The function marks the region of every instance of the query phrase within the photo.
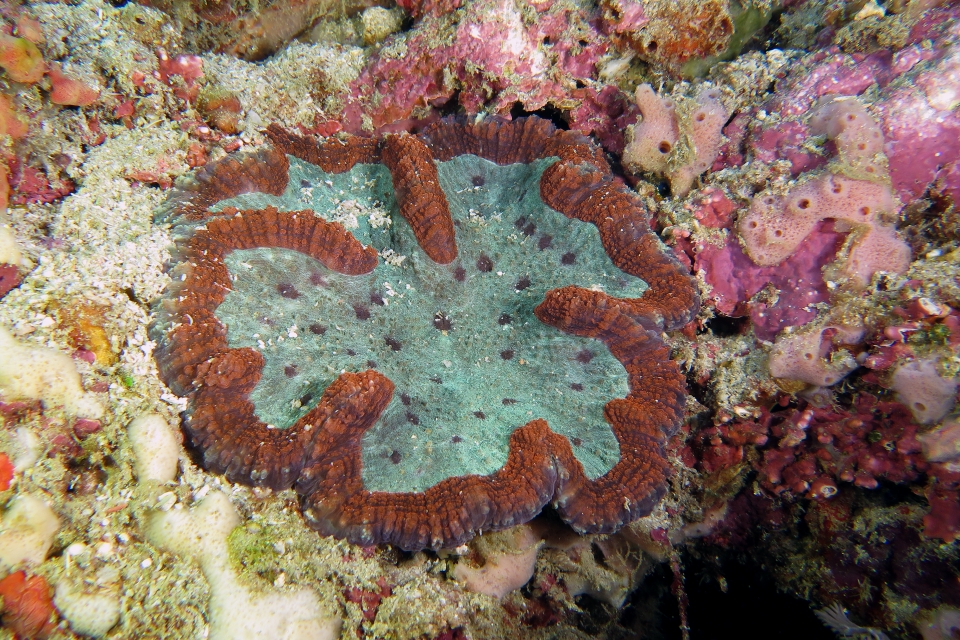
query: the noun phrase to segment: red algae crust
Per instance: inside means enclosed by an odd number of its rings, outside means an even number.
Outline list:
[[[280,489],[294,487],[302,495],[304,518],[314,529],[361,544],[389,543],[407,549],[456,547],[483,531],[499,530],[531,520],[549,503],[578,533],[608,533],[650,512],[664,494],[669,468],[663,445],[682,422],[686,391],[683,375],[659,335],[689,323],[700,304],[693,281],[649,229],[646,212],[636,195],[612,175],[601,151],[580,134],[556,130],[549,122],[534,117],[512,121],[488,120],[475,125],[445,119],[417,134],[319,139],[294,135],[273,124],[266,132],[274,146],[207,167],[171,211],[177,242],[170,286],[152,328],[161,377],[174,392],[190,400],[183,427],[210,470],[225,474],[231,481]],[[397,383],[375,368],[341,372],[312,407],[288,428],[276,428],[258,418],[250,394],[263,375],[264,355],[254,348],[229,348],[226,327],[215,313],[233,287],[224,258],[235,250],[272,246],[306,254],[334,272],[356,277],[374,271],[381,257],[338,222],[329,222],[310,210],[283,211],[271,206],[243,211],[214,204],[245,193],[283,194],[288,185],[291,162],[301,161],[337,175],[361,164],[383,165],[390,171],[399,215],[412,230],[420,249],[433,263],[451,266],[451,286],[464,277],[458,265],[458,230],[437,176],[437,164],[468,154],[502,166],[555,158],[539,179],[540,199],[568,219],[594,225],[607,256],[623,273],[640,278],[648,285],[640,297],[622,298],[572,284],[549,290],[526,322],[542,323],[564,333],[598,340],[623,367],[628,380],[626,397],[607,400],[602,412],[619,445],[619,458],[605,474],[590,479],[568,440],[537,415],[511,432],[506,463],[491,474],[450,476],[420,491],[371,491],[365,486],[361,440],[389,405]],[[416,434],[418,422],[410,418],[411,433]]]

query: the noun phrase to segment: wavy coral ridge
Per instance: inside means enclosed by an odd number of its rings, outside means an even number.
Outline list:
[[[530,118],[511,122],[491,121],[473,125],[441,120],[418,135],[317,141],[292,135],[273,125],[267,130],[274,147],[242,160],[229,158],[201,175],[192,198],[178,202],[172,216],[178,237],[178,262],[172,270],[174,280],[152,329],[158,341],[157,360],[164,382],[191,401],[183,424],[194,445],[203,453],[204,465],[234,481],[277,488],[295,487],[304,498],[304,518],[317,530],[363,544],[390,543],[409,550],[458,546],[482,530],[498,530],[532,519],[549,503],[579,532],[610,532],[649,512],[662,496],[669,470],[662,445],[682,421],[685,392],[684,378],[658,333],[688,323],[699,304],[694,283],[649,230],[641,204],[628,188],[613,178],[600,150],[579,135],[556,130],[546,121]],[[255,247],[280,247],[309,255],[339,274],[358,275],[374,271],[378,261],[376,250],[364,246],[340,224],[324,220],[310,211],[213,209],[214,203],[244,192],[280,193],[285,189],[289,155],[337,174],[359,163],[381,163],[390,169],[399,209],[425,254],[436,263],[449,263],[457,256],[456,231],[446,198],[436,178],[436,163],[468,153],[501,165],[558,157],[539,178],[541,200],[567,217],[596,225],[605,252],[619,269],[644,279],[649,288],[638,298],[620,298],[572,285],[550,290],[535,311],[536,319],[564,333],[600,340],[627,372],[629,393],[605,404],[603,414],[620,446],[620,458],[604,475],[589,479],[566,438],[537,416],[511,433],[506,463],[492,474],[447,477],[422,491],[395,492],[371,491],[364,486],[361,438],[378,420],[394,394],[394,382],[375,369],[342,373],[325,389],[318,403],[287,429],[276,429],[258,419],[250,394],[261,378],[265,358],[256,349],[228,347],[225,326],[214,314],[231,289],[231,276],[223,260],[230,251]]]

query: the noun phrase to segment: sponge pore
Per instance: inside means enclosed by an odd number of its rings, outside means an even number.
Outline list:
[[[864,332],[863,328],[833,325],[820,327],[806,327],[795,333],[778,337],[770,354],[768,364],[770,374],[774,377],[800,381],[813,386],[828,387],[838,382],[857,367],[857,363],[848,352],[842,350],[831,353],[833,345],[844,344],[856,344],[862,339]]]
[[[836,144],[838,155],[833,170],[857,179],[872,181],[884,181],[888,173],[887,160],[883,152],[884,139],[881,128],[857,99],[852,97],[829,96],[822,100],[810,118],[809,124],[811,132],[815,135],[824,135]]]
[[[870,182],[853,180],[839,175],[825,174],[791,189],[786,196],[780,197],[769,194],[763,194],[755,198],[749,212],[742,217],[739,224],[740,234],[746,246],[748,254],[758,265],[769,266],[778,264],[794,253],[800,244],[820,221],[827,218],[846,221],[848,230],[862,225],[871,228],[883,226],[877,217],[882,213],[890,213],[893,209],[892,195],[888,187]]]
[[[635,101],[641,112],[642,121],[630,129],[632,137],[624,153],[624,159],[634,171],[646,171],[658,173],[666,170],[669,157],[675,148],[680,134],[673,101],[669,99],[660,98],[649,84],[642,84],[635,90]]]

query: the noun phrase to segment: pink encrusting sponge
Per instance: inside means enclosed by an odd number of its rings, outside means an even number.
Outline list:
[[[844,350],[837,350],[829,357],[832,348],[838,345],[852,345],[860,342],[865,332],[862,328],[837,325],[820,327],[810,327],[789,335],[779,337],[770,354],[768,364],[771,376],[800,381],[810,385],[827,387],[836,383],[857,367],[857,362],[849,352]]]
[[[648,83],[636,88],[635,101],[640,110],[642,118],[640,122],[628,128],[628,143],[623,154],[623,163],[633,173],[647,172],[662,174],[669,181],[673,194],[681,197],[689,193],[695,179],[712,165],[718,154],[723,140],[722,130],[729,115],[719,98],[720,92],[712,88],[701,91],[693,101],[682,101],[680,107],[670,98],[661,98]]]
[[[781,197],[767,192],[754,198],[751,208],[739,221],[739,232],[747,253],[755,263],[766,266],[778,264],[791,255],[821,220],[833,219],[838,230],[850,232],[834,268],[837,277],[846,276],[855,286],[865,286],[877,271],[900,273],[906,272],[911,257],[908,245],[898,237],[894,227],[897,209],[887,175],[886,160],[882,153],[883,136],[877,125],[856,99],[831,99],[819,107],[810,118],[811,131],[819,135],[825,135],[837,145],[838,156],[827,172],[794,187]]]

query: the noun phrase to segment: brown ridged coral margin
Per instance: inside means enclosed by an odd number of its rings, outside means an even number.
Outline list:
[[[608,532],[649,512],[663,495],[669,470],[663,451],[663,441],[674,434],[682,421],[685,391],[684,377],[657,333],[646,329],[611,302],[616,300],[605,294],[571,286],[547,292],[545,299],[534,311],[540,321],[565,332],[602,341],[627,371],[629,391],[627,397],[611,400],[604,406],[604,415],[611,426],[620,446],[620,459],[607,474],[591,482],[578,469],[558,492],[555,502],[562,518],[579,532]]]
[[[669,469],[662,443],[678,429],[684,408],[685,380],[658,331],[685,324],[697,310],[696,286],[650,231],[639,199],[612,177],[601,151],[575,133],[556,131],[547,121],[531,118],[508,123],[488,121],[474,126],[445,120],[427,128],[421,136],[390,136],[378,145],[333,141],[340,156],[324,160],[330,139],[315,152],[306,147],[309,141],[272,128],[267,131],[278,147],[306,161],[343,167],[376,152],[392,172],[398,201],[425,252],[439,262],[450,262],[456,254],[454,229],[434,162],[469,153],[502,164],[558,157],[541,177],[542,200],[564,215],[597,225],[604,248],[618,267],[645,280],[650,287],[639,299],[621,299],[573,286],[550,290],[534,312],[540,321],[570,334],[601,340],[628,372],[628,397],[608,401],[603,411],[619,443],[620,459],[605,476],[588,480],[569,443],[540,418],[523,425],[511,435],[507,463],[493,475],[449,477],[421,493],[366,492],[362,478],[362,436],[375,422],[392,398],[393,382],[375,371],[342,374],[324,393],[320,403],[288,430],[270,429],[257,419],[248,397],[261,375],[263,356],[251,349],[228,349],[225,329],[213,314],[229,289],[229,276],[222,258],[233,249],[278,245],[306,253],[345,273],[364,273],[376,267],[376,255],[339,226],[322,222],[308,211],[282,215],[271,209],[212,220],[196,231],[173,274],[175,283],[160,314],[165,333],[156,354],[164,381],[178,394],[193,394],[186,429],[203,453],[206,466],[236,481],[283,488],[294,483],[304,498],[304,515],[313,528],[363,544],[391,543],[406,549],[459,545],[481,530],[497,530],[530,520],[551,500],[565,520],[579,532],[610,532],[650,511],[663,494]]]
[[[304,467],[296,488],[305,497],[304,514],[310,525],[325,534],[341,536],[359,544],[390,542],[405,549],[452,547],[470,539],[478,531],[494,531],[529,521],[552,499],[564,520],[579,532],[611,532],[651,510],[664,494],[669,468],[663,452],[663,440],[674,433],[682,418],[684,379],[663,341],[614,307],[584,300],[576,286],[551,291],[535,313],[540,320],[568,333],[601,339],[629,373],[629,396],[608,402],[603,411],[619,442],[621,459],[607,474],[593,481],[587,478],[567,439],[551,430],[545,420],[535,419],[516,430],[510,437],[508,459],[503,467],[489,476],[460,476],[443,480],[421,493],[386,493],[365,491],[362,478],[361,438],[377,417],[370,414],[359,424],[338,417],[326,423],[313,442]],[[393,384],[377,372],[366,371],[370,386],[380,389]]]
[[[559,480],[557,459],[574,460],[569,442],[549,429],[545,420],[536,419],[517,429],[510,437],[508,459],[501,469],[488,476],[471,475],[448,478],[420,493],[396,493],[368,492],[363,488],[360,440],[364,430],[338,422],[323,431],[309,457],[322,462],[305,466],[296,490],[305,495],[304,514],[310,524],[324,534],[341,536],[359,544],[389,542],[405,549],[454,547],[470,539],[479,531],[493,531],[529,521],[551,500]]]
[[[199,220],[220,214],[209,211],[209,207],[216,203],[245,193],[258,192],[279,196],[283,194],[287,186],[289,178],[289,162],[282,150],[275,148],[269,148],[241,157],[228,157],[221,161],[207,166],[196,175],[198,185],[188,192],[190,199],[184,202],[174,211],[174,215],[181,216],[188,220]]]
[[[457,121],[444,120],[426,127],[420,135],[430,148],[435,158],[440,161],[447,161],[457,156],[467,154],[475,155],[500,165],[531,162],[538,159],[554,156],[569,160],[576,158],[602,166],[606,166],[602,151],[581,134],[558,130],[547,120],[539,118],[520,118],[504,126],[504,121],[497,119],[488,119],[476,124],[468,124]]]
[[[440,185],[438,171],[429,148],[417,137],[406,134],[386,136],[381,159],[391,173],[395,192],[401,215],[408,221],[420,246],[433,261],[442,264],[448,264],[456,258],[457,254],[454,225],[446,196]]]
[[[189,239],[175,274],[181,276],[170,289],[177,306],[156,355],[162,378],[177,394],[194,394],[184,425],[195,446],[203,451],[205,467],[225,474],[231,480],[279,488],[290,486],[300,473],[312,428],[320,424],[328,408],[322,402],[287,430],[270,428],[257,418],[248,396],[261,377],[264,357],[251,348],[229,349],[224,325],[213,315],[230,290],[230,277],[223,258],[232,250],[279,246],[309,255],[331,269],[351,276],[371,272],[377,265],[376,251],[359,243],[341,224],[324,221],[311,211],[281,212],[271,208],[257,211],[242,211],[230,217],[211,219]]]
[[[337,174],[347,172],[357,164],[365,163],[370,164],[380,162],[380,142],[376,139],[356,137],[352,136],[346,139],[330,138],[321,141],[315,138],[299,136],[292,134],[276,124],[271,124],[264,132],[274,145],[286,153],[306,162],[319,166],[325,172]]]
[[[627,312],[643,323],[668,330],[677,328],[692,320],[699,306],[699,295],[690,277],[675,258],[666,253],[666,249],[651,231],[638,196],[612,179],[609,173],[591,164],[574,161],[560,161],[549,167],[542,176],[540,186],[542,200],[551,207],[569,217],[592,223],[598,228],[603,246],[613,262],[622,271],[641,278],[650,286],[641,298],[615,300]]]

